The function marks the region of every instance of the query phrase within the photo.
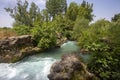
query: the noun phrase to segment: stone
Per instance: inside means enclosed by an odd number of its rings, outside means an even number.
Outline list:
[[[86,65],[82,62],[81,61],[79,57],[75,54],[65,54],[67,55],[63,55],[61,61],[55,62],[52,66],[50,70],[50,74],[48,74],[48,76],[49,80],[97,80],[97,78],[91,73],[87,71],[87,69]]]
[[[80,49],[80,53],[83,54],[89,54],[91,52],[87,49],[82,49],[84,48]]]
[[[0,40],[0,62],[15,62],[19,60],[28,55],[35,54],[33,53],[38,52],[42,50],[33,46],[35,45],[32,43],[34,43],[31,35],[23,35],[21,36],[9,37],[3,40],[4,39]]]

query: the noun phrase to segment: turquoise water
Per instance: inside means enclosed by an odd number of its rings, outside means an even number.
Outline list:
[[[76,44],[76,43],[72,41],[69,41],[65,43],[60,47],[62,48],[52,49],[51,50],[35,55],[34,55],[27,57],[20,61],[16,63],[10,63],[12,64],[5,63],[1,63],[0,66],[0,80],[48,80],[47,76],[49,73],[50,68],[53,63],[59,60],[60,60],[60,59],[62,55],[67,53],[68,54],[72,52],[78,51],[79,49],[78,45],[77,47]],[[83,58],[88,58],[84,55],[82,55]]]

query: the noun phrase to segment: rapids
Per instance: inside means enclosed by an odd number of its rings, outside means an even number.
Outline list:
[[[29,56],[20,61],[16,63],[0,63],[0,80],[48,80],[47,76],[49,73],[51,65],[56,61],[60,60],[61,56],[66,53],[70,53],[76,51],[80,50],[79,49],[79,47],[75,45],[75,42],[71,41],[69,41],[65,43],[61,46],[61,48],[54,49],[46,51],[42,53],[35,55]]]

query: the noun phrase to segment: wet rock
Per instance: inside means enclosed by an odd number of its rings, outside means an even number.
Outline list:
[[[65,37],[61,37],[63,38],[58,38],[57,41],[56,47],[60,47],[63,43],[67,42],[67,38]]]
[[[66,54],[68,55],[63,55],[61,61],[55,62],[52,66],[50,70],[50,74],[48,76],[49,80],[97,80],[97,78],[91,73],[87,71],[86,66],[84,63],[82,63],[78,56],[74,54]]]
[[[15,62],[19,60],[28,55],[33,54],[42,50],[38,48],[36,48],[32,45],[35,45],[32,43],[34,43],[31,35],[21,35],[23,36],[9,37],[3,40],[0,40],[0,62]]]

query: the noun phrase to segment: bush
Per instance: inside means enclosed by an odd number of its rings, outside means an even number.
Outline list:
[[[36,41],[36,45],[41,48],[46,49],[48,49],[56,45],[56,40],[57,38],[56,35],[55,31],[56,32],[55,30],[57,30],[53,28],[55,27],[51,24],[53,23],[51,23],[47,22],[49,23],[45,23],[41,26],[37,26],[35,27],[31,30],[34,40]]]
[[[72,37],[76,40],[77,40],[82,37],[83,37],[84,32],[88,29],[89,20],[88,22],[88,20],[83,18],[84,19],[77,18],[77,21],[76,19],[75,24],[73,29],[73,33]]]
[[[86,46],[92,46],[92,44],[96,43],[97,44],[101,44],[101,39],[105,38],[108,39],[108,31],[110,27],[110,22],[107,21],[103,19],[102,20],[98,20],[98,21],[92,24],[86,28],[83,26],[83,30],[81,27],[80,30],[81,28],[81,33],[78,34],[81,34],[80,37],[77,37],[78,41],[78,45],[82,47],[82,48],[86,48]]]
[[[109,52],[97,52],[99,53],[94,53],[91,58],[91,60],[88,65],[89,70],[100,78],[102,79],[100,80],[120,80],[120,71],[119,73],[120,69],[119,66],[120,68],[120,62],[119,64],[120,58],[117,58],[118,54],[117,53]]]
[[[96,47],[96,43],[93,47],[92,45],[92,49],[94,46],[95,50],[93,52],[92,57],[91,55],[91,60],[88,65],[89,70],[95,74],[99,77],[102,79],[100,80],[120,80],[120,56],[119,58],[120,54],[120,32],[119,34],[120,30],[120,24],[117,22],[113,23],[111,23],[113,24],[109,27],[107,35],[110,40],[110,42],[105,44],[101,47],[99,46],[101,45],[97,46]]]
[[[30,27],[28,26],[22,25],[18,25],[20,26],[14,26],[13,28],[16,32],[18,35],[25,35],[30,34]]]

